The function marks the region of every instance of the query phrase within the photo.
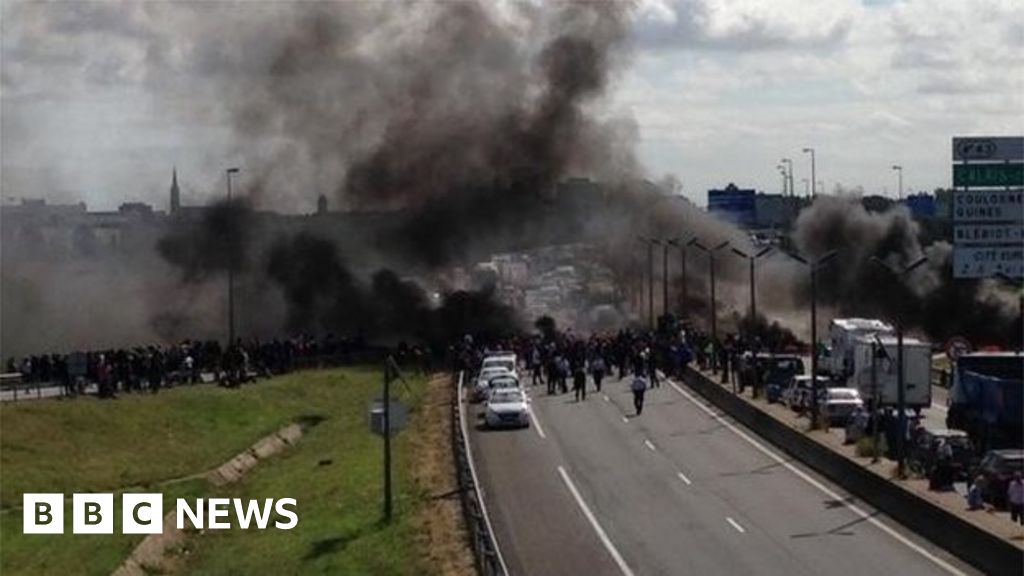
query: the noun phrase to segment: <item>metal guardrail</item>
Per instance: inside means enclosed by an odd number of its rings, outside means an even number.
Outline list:
[[[452,408],[452,440],[457,472],[457,477],[465,521],[470,537],[478,574],[485,576],[508,576],[509,572],[497,544],[487,511],[480,490],[468,437],[464,406],[463,387],[464,372],[459,372],[456,381],[456,394]]]

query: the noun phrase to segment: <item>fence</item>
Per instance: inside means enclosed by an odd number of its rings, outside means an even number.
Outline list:
[[[456,378],[456,393],[452,407],[452,441],[462,506],[466,525],[470,538],[478,574],[485,576],[508,576],[508,570],[497,544],[486,508],[480,493],[478,480],[472,458],[472,454],[467,432],[463,396],[463,373],[459,372]]]

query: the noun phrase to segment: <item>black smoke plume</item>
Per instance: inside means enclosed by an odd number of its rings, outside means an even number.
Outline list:
[[[923,248],[920,241],[921,230],[905,208],[899,207],[880,213],[869,213],[855,198],[819,197],[813,205],[800,214],[792,237],[800,253],[817,258],[835,249],[839,255],[819,275],[819,301],[835,307],[839,315],[878,317],[894,322],[900,319],[907,328],[923,332],[928,338],[940,344],[953,335],[966,336],[977,345],[1020,345],[1021,337],[1018,318],[1011,302],[989,281],[953,278],[951,245],[940,241]],[[928,258],[926,263],[899,279],[882,267],[872,262],[871,257],[879,258],[898,270],[902,270],[923,256]],[[809,286],[804,282],[798,289],[799,303],[805,306],[809,301]]]

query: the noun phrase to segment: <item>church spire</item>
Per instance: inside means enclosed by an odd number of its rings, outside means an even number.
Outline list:
[[[177,181],[176,166],[174,166],[172,174],[172,183],[170,191],[170,202],[169,211],[172,215],[178,212],[180,208],[180,193],[178,183]]]

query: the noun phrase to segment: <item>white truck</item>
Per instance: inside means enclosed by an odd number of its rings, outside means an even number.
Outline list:
[[[857,337],[852,340],[852,371],[846,380],[847,386],[857,388],[866,403],[874,403],[877,396],[880,406],[895,407],[898,403],[897,372],[897,337],[890,335],[880,336],[867,335]],[[905,405],[909,408],[926,408],[931,406],[931,345],[918,339],[903,337],[903,364]],[[877,353],[874,363],[874,371],[872,360],[873,351]]]
[[[877,394],[881,406],[896,406],[898,397],[896,372],[897,358],[897,341],[893,326],[877,319],[854,318],[833,319],[830,325],[830,355],[827,364],[829,373],[834,381],[859,390],[861,397],[868,403],[874,403]],[[905,402],[908,407],[928,407],[931,403],[931,345],[917,339],[905,337],[903,342],[905,394]],[[880,343],[882,350],[875,362],[875,375],[872,379],[872,350],[877,350]]]
[[[829,360],[825,363],[827,370],[833,378],[841,382],[849,378],[853,371],[854,341],[861,337],[877,335],[882,336],[896,333],[891,325],[875,319],[853,318],[838,318],[831,320],[829,334],[829,345],[830,353]]]

